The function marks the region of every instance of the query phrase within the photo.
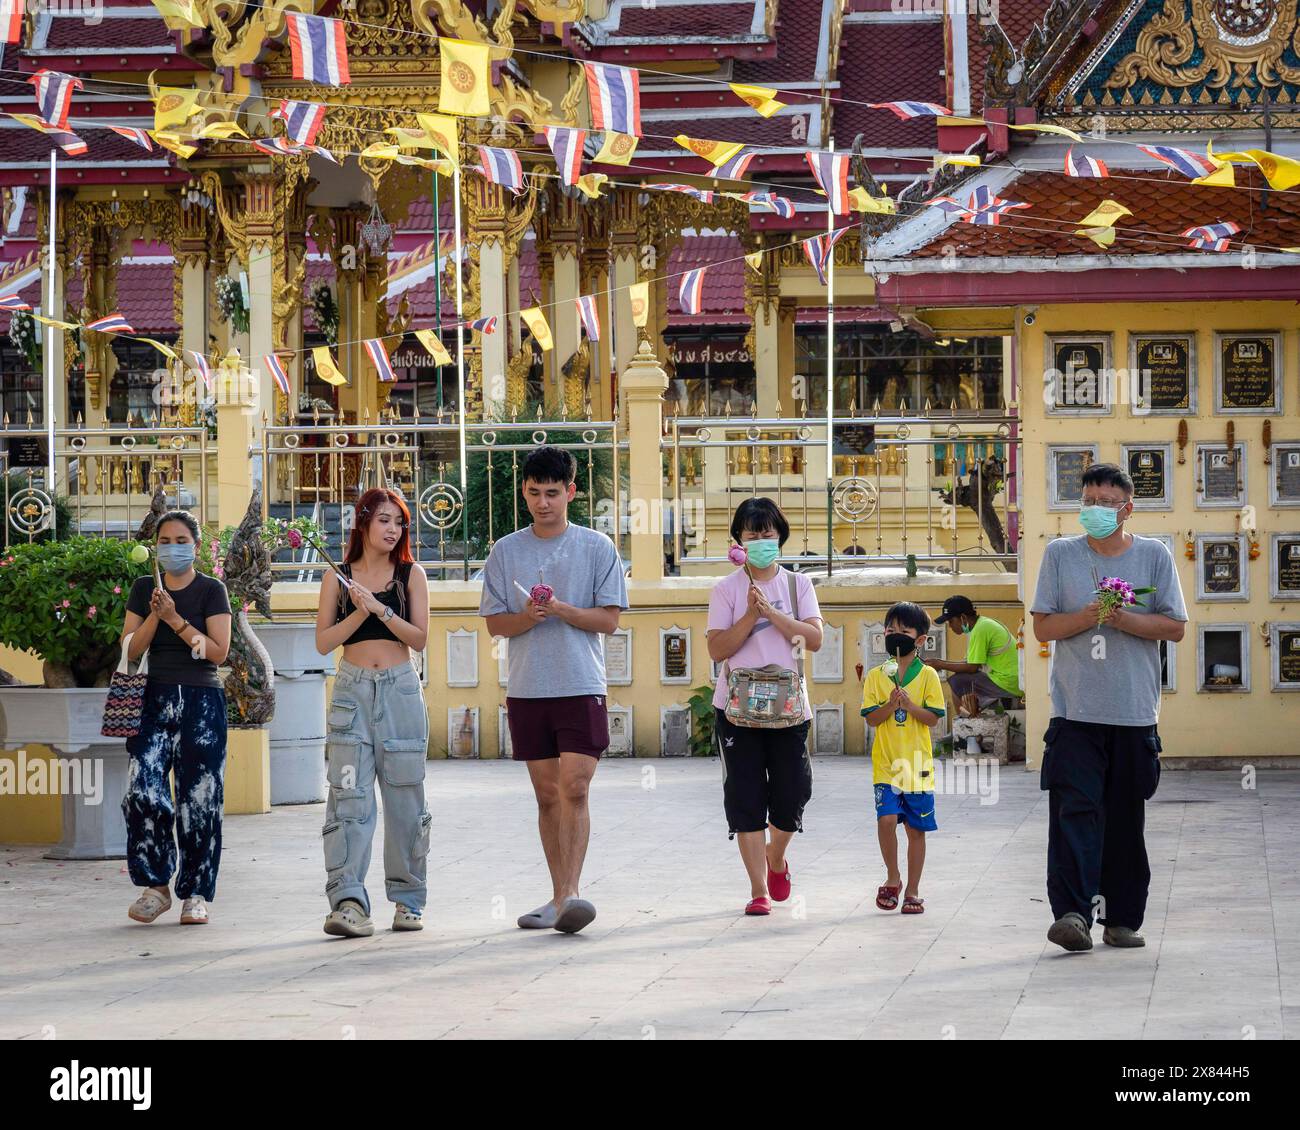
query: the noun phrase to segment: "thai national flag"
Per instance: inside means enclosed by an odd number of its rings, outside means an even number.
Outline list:
[[[653,183],[644,185],[645,189],[676,192],[691,196],[704,203],[709,204],[713,202],[714,194],[713,190],[702,190],[689,185],[665,183]]]
[[[1065,159],[1065,174],[1070,177],[1087,178],[1108,178],[1110,174],[1107,167],[1103,161],[1083,155],[1075,157],[1072,146],[1067,152]]]
[[[817,183],[827,195],[832,212],[837,215],[846,214],[851,210],[848,194],[849,155],[824,152],[810,152],[805,155]]]
[[[279,390],[287,396],[290,394],[290,385],[288,377],[278,357],[274,353],[263,356],[264,363]]]
[[[698,315],[702,309],[702,291],[703,279],[706,268],[702,267],[686,271],[680,284],[679,297],[679,303],[683,313],[689,315]]]
[[[375,338],[363,341],[363,345],[377,373],[380,382],[389,383],[395,383],[397,378],[382,339]]]
[[[490,335],[494,333],[496,329],[498,318],[494,316],[487,317],[474,320],[469,323],[471,329],[476,330],[485,335]]]
[[[23,22],[24,0],[0,0],[0,43],[7,44],[17,44],[21,38]]]
[[[642,127],[640,114],[639,75],[637,71],[619,66],[588,62],[584,64],[594,129],[642,136]]]
[[[555,159],[562,183],[569,186],[574,185],[580,174],[586,130],[549,126],[542,129]]]
[[[84,329],[105,333],[136,333],[121,313],[116,312],[95,320],[85,325]]]
[[[287,13],[293,77],[325,85],[340,86],[350,83],[344,25],[338,20],[292,12]]]
[[[113,132],[137,145],[148,152],[152,152],[153,145],[147,133],[144,129],[133,127],[111,126],[107,127]]]
[[[869,107],[888,109],[899,118],[904,120],[927,116],[952,116],[952,110],[940,104],[927,102],[905,100],[877,103],[867,103]]]
[[[32,310],[31,306],[23,301],[18,293],[12,293],[10,294],[0,295],[0,311],[11,312]]]
[[[193,367],[200,375],[209,394],[213,391],[214,380],[210,365],[206,357],[197,351],[186,350],[187,355],[192,359]]]
[[[285,99],[281,101],[279,107],[271,111],[270,118],[277,118],[285,123],[287,137],[298,144],[307,145],[314,144],[326,113],[326,105]]]
[[[988,185],[979,185],[969,196],[966,210],[962,212],[960,217],[962,221],[977,226],[1000,226],[1002,216],[1011,210],[1024,209],[1030,207],[1028,203],[1009,201],[997,196]]]
[[[593,341],[600,339],[600,325],[596,302],[596,296],[592,295],[578,297],[575,301],[584,329],[588,338]]]
[[[261,152],[271,156],[280,155],[295,155],[301,152],[304,147],[296,144],[285,137],[274,137],[267,139],[249,139],[248,143]],[[314,150],[320,148],[313,146]]]
[[[847,234],[849,228],[839,228],[833,232],[806,239],[802,243],[805,255],[815,270],[822,285],[826,285],[826,268],[830,260],[835,244]]]
[[[478,147],[483,175],[489,181],[510,188],[516,195],[524,190],[523,173],[520,158],[516,152],[510,149],[480,145]]]
[[[1181,233],[1190,240],[1189,245],[1192,249],[1209,250],[1222,252],[1230,249],[1231,242],[1229,237],[1240,232],[1243,228],[1235,222],[1222,222],[1210,224],[1193,226]]]
[[[781,218],[790,219],[795,216],[795,207],[793,202],[789,199],[770,192],[754,192],[745,193],[743,199],[748,203],[772,210]]]
[[[713,176],[720,179],[741,180],[745,179],[749,165],[755,157],[755,153],[742,151],[715,168]]]
[[[1153,146],[1137,145],[1140,150],[1183,175],[1193,179],[1211,174],[1218,168],[1207,156],[1202,156],[1184,149],[1167,146]]]
[[[47,124],[61,130],[68,130],[68,117],[73,90],[84,88],[80,79],[58,72],[42,69],[26,81],[34,85],[39,117]]]

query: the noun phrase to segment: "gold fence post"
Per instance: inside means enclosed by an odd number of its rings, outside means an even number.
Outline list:
[[[642,341],[636,354],[623,371],[620,384],[626,395],[629,450],[629,500],[631,574],[632,580],[662,580],[664,565],[663,532],[663,477],[661,449],[663,395],[668,386],[667,374],[657,360],[648,341]]]

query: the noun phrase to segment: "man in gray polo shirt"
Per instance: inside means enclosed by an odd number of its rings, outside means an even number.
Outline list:
[[[1129,534],[1123,527],[1133,508],[1133,483],[1128,474],[1115,464],[1095,464],[1084,471],[1080,518],[1084,535],[1058,538],[1047,545],[1031,610],[1038,642],[1055,642],[1051,687],[1052,715],[1046,735],[1040,785],[1050,793],[1047,888],[1055,920],[1047,935],[1051,941],[1071,951],[1092,949],[1091,926],[1094,906],[1104,927],[1103,942],[1118,947],[1144,946],[1141,933],[1150,879],[1144,836],[1144,806],[1159,785],[1161,745],[1156,726],[1161,698],[1159,640],[1181,641],[1187,616],[1172,555],[1161,541]],[[1099,623],[1098,587],[1103,577],[1118,577],[1136,588],[1153,587],[1141,606],[1115,609]]]

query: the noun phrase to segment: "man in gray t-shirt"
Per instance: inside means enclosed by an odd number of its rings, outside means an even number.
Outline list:
[[[1103,941],[1122,948],[1145,945],[1138,931],[1144,916],[1150,876],[1143,834],[1145,801],[1153,795],[1159,780],[1160,641],[1181,640],[1187,616],[1173,559],[1162,542],[1129,534],[1123,524],[1132,511],[1133,480],[1115,464],[1095,464],[1084,472],[1080,519],[1085,535],[1059,538],[1047,544],[1031,609],[1036,639],[1055,644],[1051,678],[1052,716],[1046,736],[1040,784],[1049,794],[1048,893],[1055,919],[1048,938],[1068,950],[1090,949],[1093,909],[1104,926]],[[1143,604],[1101,612],[1097,592],[1104,578],[1119,578],[1136,589],[1155,589],[1138,598]]]
[[[603,636],[617,630],[620,611],[628,607],[622,560],[608,536],[568,522],[567,509],[575,494],[576,462],[567,450],[543,445],[527,457],[521,472],[522,494],[534,522],[495,543],[485,566],[480,610],[493,637],[508,639],[507,718],[515,760],[526,761],[539,807],[539,828],[554,888],[552,901],[518,918],[518,926],[576,932],[595,918],[595,908],[577,895],[589,834],[588,791],[599,757],[609,745]]]

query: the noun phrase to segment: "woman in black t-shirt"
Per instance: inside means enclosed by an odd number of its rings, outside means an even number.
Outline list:
[[[175,871],[177,896],[183,900],[181,924],[205,924],[209,918],[206,902],[214,897],[220,857],[226,734],[226,698],[216,670],[230,651],[231,609],[224,583],[193,568],[199,535],[198,522],[185,510],[164,513],[157,526],[157,559],[164,573],[161,589],[151,575],[136,579],[128,599],[122,645],[132,661],[149,652],[149,670],[140,733],[126,742],[130,761],[128,788],[123,804],[127,827],[128,871],[134,884],[145,889],[127,911],[133,920],[149,924],[171,907],[169,884]],[[168,773],[175,773],[176,808],[174,812]]]

